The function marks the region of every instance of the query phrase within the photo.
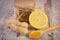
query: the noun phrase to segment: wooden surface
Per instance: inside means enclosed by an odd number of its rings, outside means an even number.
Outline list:
[[[11,6],[15,4],[13,4],[14,2],[13,1],[15,0],[0,0],[0,40],[60,40],[60,29],[57,29],[50,32],[46,33],[40,38],[34,39],[30,39],[27,37],[22,35],[18,36],[17,37],[17,33],[12,31],[12,30],[6,28],[5,25],[6,17],[10,17],[11,15],[8,14],[14,13],[16,12],[14,12],[12,7],[14,6]],[[47,14],[49,22],[47,26],[48,27],[55,25],[60,24],[60,0],[36,0],[36,4],[35,7],[36,9],[40,9],[41,10]],[[42,8],[39,8],[40,7]],[[11,13],[11,11],[12,11],[12,12]]]

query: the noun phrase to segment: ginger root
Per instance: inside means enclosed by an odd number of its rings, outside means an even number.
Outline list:
[[[16,19],[9,19],[7,22],[7,27],[13,30],[14,31],[21,33],[25,35],[28,33],[28,24],[25,22],[21,22]]]

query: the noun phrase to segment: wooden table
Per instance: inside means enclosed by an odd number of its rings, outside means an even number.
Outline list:
[[[10,15],[8,14],[15,13],[12,9],[14,8],[12,8],[14,4],[14,0],[0,0],[0,40],[60,40],[60,29],[57,29],[50,32],[44,34],[41,38],[33,39],[29,39],[28,37],[24,36],[17,36],[17,33],[12,31],[11,30],[6,28],[5,25],[6,17],[10,17]],[[40,9],[41,10],[47,14],[49,22],[48,23],[47,27],[49,27],[55,25],[60,24],[60,0],[36,0],[36,4],[35,7],[36,9]],[[12,12],[11,13],[11,11],[12,11]]]
[[[55,25],[60,24],[60,10],[59,12],[60,8],[59,9],[60,5],[59,2],[60,4],[60,0],[37,0],[36,6],[37,4],[39,6],[40,5],[44,6],[40,9],[43,11],[47,14],[49,22],[47,26],[48,27]],[[60,40],[60,35],[59,37],[60,33],[59,31],[60,29],[55,29],[57,30],[54,30],[50,32],[47,33],[39,39],[37,40]],[[37,5],[36,8],[38,8]]]

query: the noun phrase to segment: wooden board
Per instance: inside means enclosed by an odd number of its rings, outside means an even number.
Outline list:
[[[60,13],[59,9],[60,11],[59,6],[60,8],[59,0],[44,0],[46,1],[42,0],[36,0],[39,2],[35,3],[39,5],[37,6],[41,5],[42,2],[43,8],[42,6],[42,11],[43,11],[47,14],[49,22],[47,27],[49,27],[55,25],[60,24],[60,20],[59,22],[60,18]],[[53,31],[47,33],[39,39],[37,40],[60,40],[59,34],[60,35],[59,29],[57,29]],[[58,6],[58,7],[57,8],[57,6]],[[37,8],[37,7],[36,6],[36,8]]]
[[[23,36],[19,35],[21,36],[17,36],[17,33],[12,31],[12,30],[6,28],[5,25],[6,17],[10,17],[9,13],[12,14],[10,13],[15,13],[12,8],[12,5],[14,5],[13,2],[14,4],[14,0],[0,0],[0,40],[60,40],[60,29],[57,29],[53,31],[46,33],[40,38],[34,39],[29,39],[28,37],[21,35]],[[35,8],[38,9],[39,9],[46,13],[49,19],[48,18],[49,22],[47,26],[48,27],[55,25],[60,24],[60,0],[36,0],[36,4]],[[39,8],[40,5],[41,8]]]

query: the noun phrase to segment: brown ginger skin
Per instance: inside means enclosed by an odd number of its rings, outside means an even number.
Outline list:
[[[28,24],[25,22],[21,22],[16,19],[9,19],[7,22],[7,27],[14,31],[21,33],[25,35],[28,33]]]

